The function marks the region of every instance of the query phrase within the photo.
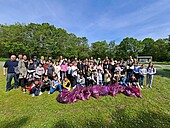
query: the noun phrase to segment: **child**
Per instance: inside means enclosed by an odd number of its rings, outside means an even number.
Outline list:
[[[54,67],[55,71],[55,75],[57,75],[59,80],[60,80],[60,72],[61,68],[58,61],[56,61]]]
[[[85,79],[83,75],[84,74],[80,74],[77,80],[77,82],[76,86],[80,86],[85,87]]]
[[[45,72],[44,68],[43,68],[41,63],[39,63],[37,68],[36,69],[36,75],[38,75],[41,79],[42,82],[42,77]]]
[[[148,75],[147,88],[150,87],[148,88],[152,88],[153,75],[156,74],[156,67],[155,69],[152,63],[150,63],[147,69]]]
[[[71,68],[72,74],[72,84],[74,87],[77,83],[77,81],[78,69],[76,61],[72,66]]]
[[[66,75],[67,69],[67,65],[65,61],[64,60],[61,66],[61,79],[63,80]]]
[[[47,74],[49,79],[52,80],[53,80],[54,73],[55,69],[54,68],[52,60],[50,63],[49,61],[49,65],[47,69]]]
[[[57,75],[55,75],[54,78],[53,82],[52,80],[52,85],[50,89],[50,92],[47,94],[52,94],[53,93],[57,90],[59,90],[59,92],[62,92],[62,89],[60,80],[59,80]]]
[[[116,67],[114,71],[114,76],[118,83],[119,77],[121,74],[121,70],[122,70],[118,62],[116,65]]]
[[[138,64],[140,63],[138,61],[134,67],[134,75],[137,81],[139,80],[139,69],[142,67]]]
[[[71,87],[71,84],[67,77],[66,76],[62,82],[62,84],[63,88],[64,88],[70,91]]]
[[[140,81],[140,87],[143,88],[143,85],[144,77],[147,73],[147,71],[142,63],[140,70],[139,68]]]
[[[98,82],[97,78],[97,74],[96,70],[92,70],[92,74],[91,78],[92,82],[91,80],[92,86],[94,85],[97,85],[97,80]]]
[[[28,66],[27,75],[26,80],[27,78],[27,87],[28,87],[33,83],[35,74],[34,64],[32,59],[30,59]]]
[[[110,74],[109,70],[105,69],[104,76],[104,85],[106,86],[110,84],[111,84],[111,79],[112,75]]]
[[[134,68],[133,61],[131,60],[130,60],[128,65],[127,63],[127,79],[128,79],[132,76]]]
[[[40,87],[42,83],[41,83],[39,78],[35,78],[34,82],[30,87],[28,90],[30,91],[30,94],[32,94],[32,97],[37,96],[38,96],[40,91]]]
[[[101,68],[98,68],[97,71],[97,85],[103,85],[103,77],[102,76],[103,72]]]
[[[49,78],[48,80],[48,76],[46,75],[45,74],[44,79],[42,83],[41,90],[39,95],[41,95],[44,91],[48,90],[46,91],[49,91],[51,86],[52,86],[52,82]]]
[[[127,82],[127,78],[126,78],[125,74],[121,75],[119,77],[119,84],[124,86],[128,86]]]
[[[92,78],[90,72],[87,72],[86,79],[86,85],[87,87],[92,85]]]
[[[142,88],[140,87],[138,81],[135,76],[134,73],[129,80],[130,85],[137,87],[140,89]]]

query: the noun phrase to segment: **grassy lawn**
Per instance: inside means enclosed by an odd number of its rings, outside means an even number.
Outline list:
[[[154,78],[153,85],[153,89],[147,89],[145,88],[141,91],[143,96],[141,99],[132,97],[127,97],[122,94],[119,94],[115,97],[108,96],[104,97],[101,97],[97,100],[91,97],[90,100],[84,101],[79,101],[75,103],[71,104],[61,104],[56,101],[58,91],[51,95],[48,95],[47,92],[40,96],[32,98],[28,93],[24,94],[19,90],[12,90],[6,94],[5,89],[5,78],[2,74],[2,68],[0,68],[0,128],[61,128],[73,128],[71,127],[80,128],[118,128],[170,128],[170,69],[158,69],[157,74]],[[2,67],[2,63],[0,63],[0,67]]]

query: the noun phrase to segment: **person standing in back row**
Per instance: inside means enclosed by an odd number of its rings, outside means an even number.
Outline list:
[[[4,65],[3,72],[3,73],[5,77],[7,73],[7,77],[6,81],[7,79],[6,88],[6,92],[11,90],[12,86],[11,87],[12,78],[14,78],[14,88],[17,89],[18,87],[18,83],[17,74],[15,73],[15,69],[18,65],[18,61],[16,61],[16,56],[15,55],[11,55],[11,60],[7,60]]]

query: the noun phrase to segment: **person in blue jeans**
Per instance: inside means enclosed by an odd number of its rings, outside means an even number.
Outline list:
[[[31,86],[29,90],[30,90],[30,94],[32,94],[32,97],[37,96],[39,96],[40,90],[40,88],[42,84],[42,82],[40,82],[40,78],[35,78],[34,82]]]
[[[11,84],[12,80],[13,77],[14,79],[14,88],[17,89],[18,87],[18,82],[19,84],[18,80],[17,75],[15,71],[15,69],[18,65],[18,61],[16,61],[16,56],[15,55],[11,55],[11,60],[7,60],[4,65],[3,68],[4,66],[3,71],[5,77],[7,74],[6,82],[7,80],[6,87],[6,92],[11,90],[12,86]]]
[[[59,80],[57,75],[55,75],[54,78],[53,82],[52,80],[52,85],[50,89],[50,92],[47,94],[52,94],[53,93],[57,90],[59,90],[59,92],[62,92],[62,88],[61,83]]]
[[[147,83],[145,84],[147,84],[147,88],[152,88],[152,83],[154,74],[156,74],[156,67],[155,69],[152,63],[149,63],[149,65],[147,69],[148,77]]]
[[[140,69],[139,70],[140,79],[139,84],[141,88],[143,88],[143,84],[145,75],[147,74],[147,70],[145,68],[143,64],[142,64]]]

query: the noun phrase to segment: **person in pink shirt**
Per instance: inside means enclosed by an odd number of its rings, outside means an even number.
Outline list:
[[[68,66],[64,60],[61,66],[61,75],[62,81],[66,75],[67,70],[68,68]]]

